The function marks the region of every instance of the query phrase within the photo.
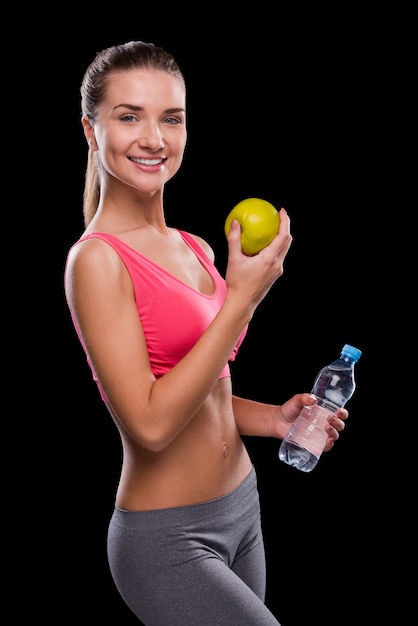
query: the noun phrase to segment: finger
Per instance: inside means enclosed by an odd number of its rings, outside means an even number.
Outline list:
[[[241,227],[238,221],[234,219],[231,224],[230,231],[228,237],[228,241],[229,253],[236,252],[236,253],[241,252]]]
[[[269,245],[264,248],[261,252],[267,255],[271,253],[276,260],[283,260],[289,249],[292,242],[292,236],[290,232],[290,220],[286,211],[283,207],[280,211],[280,225],[278,234],[274,238]]]
[[[348,412],[346,409],[342,408],[341,408],[336,411],[336,413],[337,417],[342,420],[346,420],[348,416]]]
[[[335,443],[335,442],[332,438],[328,438],[326,442],[326,444],[324,448],[324,452],[329,452],[333,447]]]
[[[282,207],[279,212],[280,218],[280,222],[279,233],[286,234],[290,234],[290,219],[288,214],[285,208],[283,207]]]
[[[343,419],[341,419],[334,414],[331,414],[328,419],[328,421],[329,425],[337,431],[339,432],[343,431],[345,427],[345,423]]]

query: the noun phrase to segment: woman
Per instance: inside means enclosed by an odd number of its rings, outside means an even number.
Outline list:
[[[228,262],[224,279],[215,269],[213,251],[202,238],[167,226],[164,215],[164,186],[181,167],[186,143],[186,89],[183,76],[173,57],[152,43],[131,42],[101,51],[87,69],[82,84],[82,123],[89,150],[84,199],[85,232],[69,251],[65,275],[65,292],[73,321],[103,399],[119,431],[123,450],[123,460],[114,511],[108,530],[108,560],[117,589],[134,614],[147,626],[277,626],[278,622],[265,605],[266,567],[255,472],[241,435],[283,438],[302,407],[315,401],[308,393],[298,394],[279,407],[233,396],[228,362],[234,360],[255,310],[280,275],[292,240],[288,215],[282,208],[280,231],[271,244],[253,258],[241,254],[239,223],[233,222],[228,240]],[[326,451],[332,448],[348,414],[344,408],[328,418]]]

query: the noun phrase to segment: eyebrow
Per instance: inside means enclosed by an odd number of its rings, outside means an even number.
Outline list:
[[[132,111],[143,111],[144,109],[143,107],[129,104],[125,103],[121,103],[121,104],[115,106],[113,110],[115,110],[119,108],[126,108]],[[182,113],[186,112],[184,108],[177,107],[173,107],[165,110],[163,112],[167,114]]]

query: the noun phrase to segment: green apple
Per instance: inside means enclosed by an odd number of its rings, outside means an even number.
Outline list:
[[[275,207],[269,202],[258,198],[247,198],[238,203],[231,211],[226,219],[224,228],[226,237],[228,237],[230,232],[231,224],[234,219],[240,223],[241,229],[241,248],[243,253],[248,256],[253,256],[257,254],[272,241],[278,233],[280,225],[280,218],[279,213]]]

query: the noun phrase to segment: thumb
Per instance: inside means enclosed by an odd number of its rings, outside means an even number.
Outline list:
[[[241,243],[240,239],[241,235],[241,227],[239,222],[235,218],[231,223],[230,232],[228,238],[228,244],[230,252],[237,249],[241,250]]]

